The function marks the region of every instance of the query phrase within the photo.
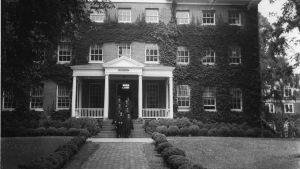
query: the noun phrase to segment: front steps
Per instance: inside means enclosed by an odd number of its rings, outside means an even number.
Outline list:
[[[95,136],[92,138],[116,138],[116,131],[114,129],[115,126],[112,124],[112,120],[111,119],[107,119],[103,121],[102,126],[100,133],[99,133]],[[149,135],[145,133],[143,126],[143,122],[140,120],[133,120],[133,124],[134,128],[131,132],[130,138],[149,138]]]

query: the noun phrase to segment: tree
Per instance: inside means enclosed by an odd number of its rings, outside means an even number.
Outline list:
[[[112,8],[113,4],[108,0],[37,0],[6,0],[2,2],[2,29],[1,27],[2,39],[1,50],[2,56],[1,60],[2,62],[2,87],[6,90],[14,89],[14,93],[17,105],[17,109],[21,107],[22,111],[28,109],[28,99],[31,85],[39,82],[44,79],[43,72],[44,68],[54,63],[53,58],[53,53],[63,35],[73,40],[75,40],[80,32],[81,25],[84,25],[90,22],[89,17],[89,4],[93,10]]]

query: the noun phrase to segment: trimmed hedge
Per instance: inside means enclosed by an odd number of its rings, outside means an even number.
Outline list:
[[[158,145],[156,149],[160,154],[165,148],[166,148],[174,146],[168,142],[164,142],[159,144]]]
[[[58,169],[62,168],[71,157],[77,153],[83,144],[85,144],[87,137],[85,136],[79,136],[75,137],[71,140],[65,144],[57,148],[54,153],[51,154],[47,157],[34,160],[31,162],[27,164],[23,164],[19,165],[19,169]]]

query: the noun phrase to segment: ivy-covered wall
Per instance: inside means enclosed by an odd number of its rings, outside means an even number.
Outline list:
[[[124,24],[119,24],[113,21],[102,24],[93,24],[83,26],[78,38],[74,43],[74,59],[72,64],[88,64],[89,45],[94,44],[102,44],[110,42],[118,43],[123,42],[136,42],[155,43],[159,45],[160,59],[160,63],[166,65],[176,67],[174,71],[174,101],[176,100],[176,85],[183,84],[189,84],[191,87],[191,108],[190,112],[183,113],[174,113],[178,116],[184,115],[206,121],[249,122],[254,124],[258,122],[261,102],[260,78],[258,44],[258,29],[257,6],[245,7],[241,8],[244,14],[243,18],[248,22],[243,22],[243,26],[231,26],[224,22],[220,22],[215,26],[201,26],[200,24],[194,23],[187,25],[177,25],[174,21],[176,4],[172,4],[172,18],[170,23],[166,24],[162,22],[157,24],[149,24],[145,23],[143,16],[136,23]],[[202,90],[206,87],[217,87],[217,112],[204,112],[202,104]],[[230,112],[230,98],[229,91],[231,87],[241,88],[243,96],[243,112]],[[186,66],[176,66],[176,54],[177,46],[185,46],[189,49],[190,55],[190,64]],[[242,65],[229,65],[228,47],[233,45],[237,45],[241,47],[242,57]],[[201,61],[205,47],[210,47],[216,50],[216,64],[212,66],[202,65]],[[174,107],[176,112],[176,101]]]

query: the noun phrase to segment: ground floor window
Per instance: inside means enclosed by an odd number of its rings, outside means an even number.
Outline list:
[[[146,108],[159,108],[159,87],[158,83],[150,83],[146,84]]]
[[[3,93],[2,100],[3,98],[2,103],[2,109],[6,110],[10,110],[15,109],[16,106],[14,94],[12,90],[4,90]]]
[[[177,86],[177,98],[178,108],[189,108],[190,106],[190,86],[188,85],[181,85]]]
[[[58,85],[57,88],[57,109],[69,109],[70,107],[70,89],[65,85]]]
[[[206,89],[205,87],[202,95],[203,97],[203,106],[205,111],[216,111],[216,88],[214,87],[206,87]]]
[[[30,98],[31,96],[30,103],[30,108],[33,109],[42,109],[43,107],[43,86],[35,86],[37,87],[32,87],[30,93]]]
[[[274,103],[267,103],[265,104],[268,112],[271,113],[275,113],[275,110]]]
[[[89,83],[88,89],[89,95],[89,100],[88,104],[89,103],[88,107],[91,108],[103,108],[103,98],[104,100],[103,95],[104,97],[103,88],[103,84],[101,83]]]
[[[285,103],[284,106],[284,112],[287,113],[294,113],[294,104],[292,103]]]
[[[231,98],[231,110],[234,111],[242,111],[242,93],[241,89],[237,88],[234,88],[230,90]]]

